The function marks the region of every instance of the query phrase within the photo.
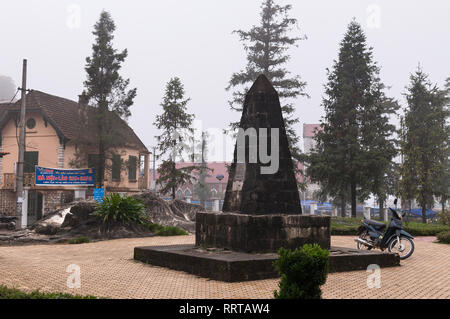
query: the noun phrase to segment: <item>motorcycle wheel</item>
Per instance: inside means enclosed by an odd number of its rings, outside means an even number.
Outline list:
[[[398,242],[397,237],[393,238],[389,244],[388,247],[388,251],[391,252],[398,253],[400,257],[401,261],[409,257],[413,254],[414,250],[414,241],[410,238],[402,236],[400,238],[400,243]]]
[[[357,249],[360,250],[371,250],[372,248],[372,247],[364,245],[364,244],[357,242]],[[370,238],[367,231],[362,232],[359,237],[360,238],[366,241],[370,241]]]

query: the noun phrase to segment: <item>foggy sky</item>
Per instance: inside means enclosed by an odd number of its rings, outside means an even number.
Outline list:
[[[156,144],[154,137],[158,132],[153,126],[155,115],[161,113],[161,102],[166,82],[173,76],[180,77],[191,100],[187,109],[202,121],[204,128],[226,128],[229,122],[237,120],[241,116],[229,109],[227,101],[231,95],[225,89],[232,73],[241,70],[246,63],[244,50],[236,35],[230,33],[236,29],[248,29],[259,22],[260,0],[195,0],[127,1],[97,0],[93,1],[31,0],[0,0],[0,75],[11,76],[19,87],[21,80],[22,58],[28,58],[28,87],[48,93],[75,100],[83,88],[85,58],[90,55],[93,41],[92,30],[103,8],[110,12],[116,24],[115,47],[120,50],[127,48],[129,55],[123,66],[122,75],[131,79],[131,86],[139,88],[129,123],[149,149]],[[301,122],[297,127],[298,134],[302,134],[302,123],[318,123],[323,113],[321,103],[327,68],[331,68],[347,26],[353,17],[363,26],[370,45],[374,47],[374,57],[381,67],[381,80],[392,88],[387,93],[405,105],[403,94],[409,81],[409,74],[415,70],[419,62],[432,81],[441,86],[450,74],[450,1],[422,1],[367,1],[361,0],[297,1],[289,0],[276,3],[293,5],[291,15],[299,20],[298,35],[306,35],[308,39],[299,43],[299,47],[289,51],[292,57],[287,67],[293,74],[298,74],[308,83],[306,91],[311,97],[295,100],[296,112]]]

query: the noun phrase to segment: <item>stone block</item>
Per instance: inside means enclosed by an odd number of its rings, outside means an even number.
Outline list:
[[[308,243],[316,243],[325,249],[329,249],[330,245],[330,216],[296,215],[249,215],[233,213],[199,212],[196,219],[196,246],[206,248],[219,248],[232,250],[242,252],[275,252],[282,247],[294,249]]]

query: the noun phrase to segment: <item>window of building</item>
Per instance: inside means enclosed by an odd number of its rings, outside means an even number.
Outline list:
[[[112,161],[112,180],[116,181],[120,181],[121,175],[120,173],[121,169],[121,156],[119,155],[114,155]]]
[[[130,181],[136,181],[137,169],[137,157],[135,156],[131,156],[130,154],[129,158],[128,169],[128,177]]]
[[[38,165],[38,152],[32,151],[34,152],[25,152],[24,155],[24,173],[34,173],[35,171],[35,166]]]
[[[185,197],[191,197],[191,191],[188,189],[186,189],[185,192]]]

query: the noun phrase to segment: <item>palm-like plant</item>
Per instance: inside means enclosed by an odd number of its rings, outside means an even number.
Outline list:
[[[93,215],[100,217],[104,223],[122,223],[127,224],[131,223],[140,224],[144,224],[148,223],[148,219],[145,213],[145,205],[140,201],[132,197],[126,197],[119,195],[121,194],[113,193],[104,198],[103,202],[97,205]]]

